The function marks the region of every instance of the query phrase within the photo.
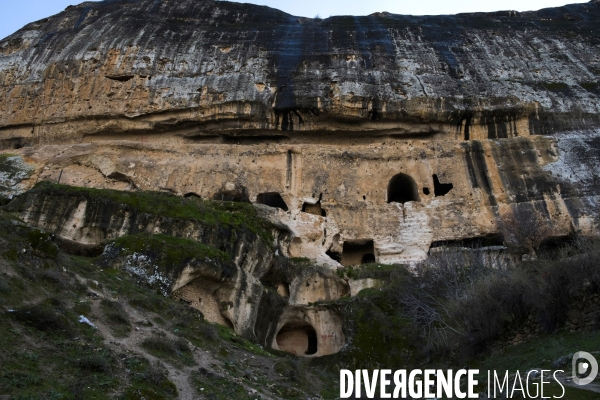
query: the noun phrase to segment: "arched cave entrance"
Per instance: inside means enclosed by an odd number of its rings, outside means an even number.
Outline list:
[[[279,193],[275,192],[270,192],[266,193],[262,193],[257,196],[256,202],[262,204],[272,207],[279,208],[284,211],[288,211],[287,205]]]
[[[318,343],[316,331],[312,326],[306,323],[288,323],[281,328],[276,337],[277,344],[280,350],[292,353],[298,355],[313,355],[317,353],[318,349]]]
[[[366,253],[368,254],[364,254],[361,261],[361,264],[371,263],[375,263],[376,261],[375,255],[372,253]]]
[[[419,197],[416,182],[408,175],[400,173],[391,178],[389,182],[387,192],[388,198],[387,202],[390,203],[394,202],[403,203],[411,201],[419,201]]]

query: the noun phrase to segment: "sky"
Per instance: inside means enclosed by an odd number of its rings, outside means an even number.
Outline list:
[[[273,7],[294,15],[312,18],[318,15],[322,18],[337,15],[367,15],[372,13],[385,11],[396,14],[421,15],[428,15],[451,14],[466,12],[485,12],[503,10],[527,11],[550,7],[555,7],[573,3],[587,3],[588,0],[457,0],[450,1],[446,0],[311,0],[256,0],[247,2]],[[81,3],[81,0],[0,0],[0,39],[8,36],[28,23],[59,13],[68,6]]]

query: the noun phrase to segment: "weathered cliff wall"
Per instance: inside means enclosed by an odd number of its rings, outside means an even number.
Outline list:
[[[289,233],[285,226],[278,228],[260,217],[252,205],[246,204],[188,199],[162,193],[97,190],[42,183],[31,190],[13,199],[4,209],[20,217],[28,224],[56,235],[56,242],[66,251],[91,252],[95,249],[102,251],[100,266],[125,269],[143,283],[164,295],[184,301],[202,312],[206,320],[228,326],[247,338],[261,341],[266,347],[290,351],[303,356],[321,356],[338,352],[345,342],[340,312],[310,303],[334,301],[350,294],[349,284],[328,267],[315,265],[308,259],[290,259],[276,254],[286,247]],[[265,302],[275,301],[279,306],[264,308]],[[307,345],[303,350],[293,344],[299,341]],[[309,335],[312,350],[308,349]]]
[[[594,177],[598,169],[600,41],[600,5],[598,1],[526,13],[506,12],[430,17],[411,17],[380,13],[367,17],[297,18],[270,8],[229,2],[124,0],[81,4],[55,16],[31,24],[0,42],[0,142],[5,151],[30,164],[33,172],[10,184],[12,194],[43,180],[98,188],[167,190],[179,195],[261,203],[277,208],[261,211],[273,222],[292,231],[291,243],[281,251],[291,257],[308,257],[333,267],[373,260],[388,263],[422,261],[435,243],[482,237],[498,237],[502,219],[515,213],[542,214],[552,236],[597,232],[599,186]]]
[[[87,137],[119,137],[124,134],[175,131],[188,140],[199,139],[214,131],[267,130],[301,131],[314,130],[371,131],[426,136],[438,134],[448,138],[473,139],[512,137],[598,125],[599,34],[600,6],[597,1],[528,13],[510,12],[463,14],[454,16],[414,17],[381,13],[366,17],[339,16],[321,20],[295,17],[266,7],[228,2],[180,0],[174,1],[126,0],[82,3],[51,17],[30,24],[0,42],[1,139],[5,146],[64,142]]]

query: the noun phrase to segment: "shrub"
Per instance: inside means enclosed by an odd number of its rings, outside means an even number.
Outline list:
[[[135,298],[129,300],[129,304],[134,307],[143,309],[144,310],[154,312],[158,312],[163,310],[166,308],[166,304],[165,300],[157,296],[147,296],[143,297]]]
[[[202,336],[209,340],[213,341],[217,341],[219,338],[218,330],[214,326],[206,324],[203,324],[199,325],[198,330]]]
[[[487,348],[495,341],[514,330],[533,315],[544,330],[549,332],[563,325],[575,299],[586,293],[600,293],[600,241],[584,238],[576,238],[571,244],[565,245],[550,255],[539,254],[538,261],[516,265],[506,262],[501,258],[493,258],[473,249],[469,251],[446,249],[433,254],[426,263],[417,267],[418,277],[404,277],[398,274],[392,274],[392,284],[384,289],[385,298],[391,308],[386,310],[385,304],[379,307],[392,316],[396,315],[409,319],[413,334],[425,342],[425,349],[448,349],[460,345],[464,355],[473,355]]]
[[[58,248],[52,241],[53,238],[51,234],[43,232],[36,229],[29,232],[27,238],[30,243],[35,255],[43,258],[47,258],[54,259],[58,256],[59,250]]]
[[[57,286],[61,287],[65,286],[64,283],[64,278],[59,271],[49,269],[47,270],[43,270],[37,274],[38,278],[52,283],[56,285]]]
[[[75,361],[75,365],[80,369],[90,372],[109,373],[111,370],[110,364],[108,360],[100,355],[93,355],[86,357],[82,358]]]
[[[13,313],[14,317],[20,322],[43,332],[65,335],[72,335],[73,331],[66,317],[57,312],[57,310],[46,304],[37,304],[39,305],[27,306]]]
[[[168,339],[164,337],[158,336],[157,335],[147,338],[142,342],[142,346],[149,350],[151,350],[168,355],[172,356],[176,354],[177,350],[173,342]]]
[[[153,385],[159,386],[167,377],[167,371],[163,367],[158,364],[149,367],[141,376],[143,380]]]
[[[19,254],[17,250],[18,249],[12,248],[1,253],[2,257],[9,261],[16,261],[18,258]]]
[[[8,292],[9,290],[9,285],[7,281],[3,278],[0,278],[0,293],[4,292]]]
[[[117,324],[125,325],[129,326],[130,322],[129,317],[125,311],[121,303],[115,301],[111,301],[104,299],[101,302],[101,306],[105,314],[109,319],[111,321]]]
[[[185,339],[181,338],[179,338],[174,342],[174,346],[176,350],[182,353],[186,353],[191,351],[190,350],[188,343]]]

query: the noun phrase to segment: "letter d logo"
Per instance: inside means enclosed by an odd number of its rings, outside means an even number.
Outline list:
[[[581,351],[574,354],[572,364],[573,382],[578,385],[586,385],[590,383],[595,379],[598,374],[598,364],[595,358],[591,354],[586,352]],[[586,375],[587,373],[587,377],[583,378],[578,377],[581,376]],[[583,362],[577,362],[582,359],[586,360]]]

